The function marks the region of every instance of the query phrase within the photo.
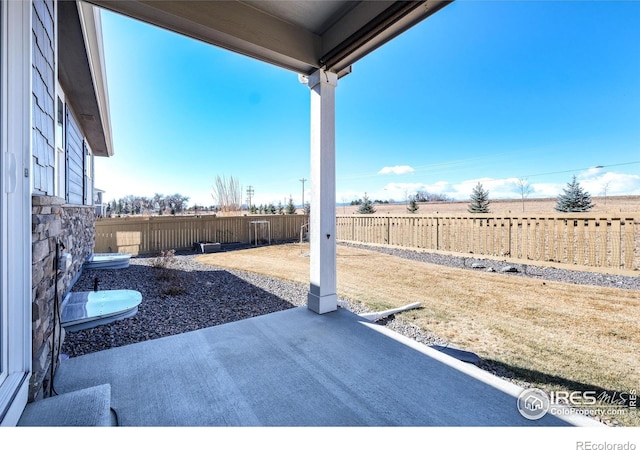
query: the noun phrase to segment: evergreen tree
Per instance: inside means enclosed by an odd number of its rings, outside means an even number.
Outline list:
[[[411,213],[415,213],[419,208],[419,206],[418,204],[415,196],[412,196],[408,208],[407,206],[407,210]]]
[[[284,208],[282,204],[283,203],[279,201],[277,207],[277,213],[281,215],[284,214]]]
[[[489,213],[489,192],[483,188],[482,184],[478,182],[478,184],[474,188],[470,197],[471,198],[471,202],[468,207],[468,212],[473,213]]]
[[[595,206],[591,201],[591,198],[588,192],[584,191],[577,180],[575,175],[574,175],[571,182],[567,183],[567,187],[563,189],[564,193],[559,195],[557,199],[557,203],[555,209],[560,212],[586,212]]]
[[[309,202],[306,202],[304,206],[304,214],[307,216],[309,216],[311,211],[311,207]]]
[[[296,207],[291,197],[290,197],[287,205],[285,210],[286,214],[293,215],[291,214],[296,214]]]
[[[375,213],[375,209],[372,202],[370,200],[365,192],[364,196],[360,205],[359,204],[358,213],[361,214],[373,214]]]

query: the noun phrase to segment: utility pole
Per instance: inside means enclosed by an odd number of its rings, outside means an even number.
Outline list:
[[[250,210],[251,208],[251,200],[254,193],[254,191],[253,186],[248,186],[247,190],[248,202],[248,206]]]
[[[304,185],[307,180],[303,178],[303,179],[298,180],[302,182],[302,205],[303,211],[305,207],[304,198]]]

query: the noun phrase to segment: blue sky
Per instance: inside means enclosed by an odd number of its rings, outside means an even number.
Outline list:
[[[372,198],[400,200],[419,189],[467,201],[473,186],[480,181],[493,198],[518,198],[517,178],[527,178],[533,189],[530,197],[556,197],[574,174],[591,195],[640,195],[640,1],[479,1],[459,0],[356,63],[351,74],[339,80],[336,92],[337,202],[359,199],[365,192]],[[104,189],[107,200],[128,195],[183,194],[199,205],[209,205],[216,175],[239,178],[244,190],[253,185],[255,204],[284,201],[291,195],[296,203],[301,203],[303,178],[309,180],[309,91],[295,73],[104,11],[102,17],[115,156],[96,159],[96,187]],[[309,200],[309,181],[305,182],[305,199]]]

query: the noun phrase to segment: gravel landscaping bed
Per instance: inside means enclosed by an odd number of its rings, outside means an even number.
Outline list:
[[[97,277],[99,290],[124,289],[133,289],[141,292],[143,299],[137,314],[133,317],[90,329],[67,333],[62,350],[63,354],[71,357],[115,347],[204,328],[305,305],[308,287],[285,281],[273,279],[256,274],[212,267],[195,262],[195,254],[179,254],[172,257],[166,268],[154,267],[158,260],[154,257],[132,257],[129,268],[109,270],[84,270],[71,291],[91,291]]]
[[[276,279],[244,271],[219,268],[199,263],[194,259],[198,254],[184,253],[171,257],[165,268],[155,267],[161,261],[156,257],[132,257],[129,268],[109,270],[85,269],[71,291],[92,291],[97,277],[99,290],[133,289],[141,292],[143,300],[137,313],[134,317],[76,332],[67,332],[62,349],[64,355],[71,357],[231,322],[300,306],[306,306],[308,286],[280,279]],[[421,332],[417,327],[389,318],[381,323],[406,336],[428,345],[437,344],[442,346],[446,342],[436,336]],[[340,299],[340,304],[355,313],[369,312],[360,305]]]
[[[478,257],[464,256],[456,256],[433,253],[422,252],[408,249],[374,246],[359,244],[344,243],[340,245],[376,251],[403,258],[435,264],[478,271],[502,272],[515,276],[522,276],[574,284],[579,284],[635,290],[640,290],[640,273],[636,276],[626,276],[555,268],[551,267],[537,266],[533,264],[517,264]]]

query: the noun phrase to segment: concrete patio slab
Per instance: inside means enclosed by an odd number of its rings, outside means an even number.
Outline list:
[[[321,315],[301,307],[214,327],[99,352],[65,360],[57,372],[55,384],[59,393],[68,392],[103,384],[111,385],[111,406],[117,413],[120,426],[340,426],[547,426],[594,425],[598,423],[578,416],[574,419],[560,418],[548,414],[538,420],[528,420],[518,412],[516,399],[522,389],[475,367],[363,319],[344,309]]]

